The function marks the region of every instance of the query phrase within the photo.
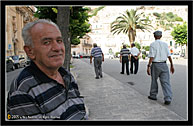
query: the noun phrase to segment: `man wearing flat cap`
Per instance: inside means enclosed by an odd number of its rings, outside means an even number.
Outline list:
[[[150,95],[147,97],[152,100],[157,100],[156,95],[157,97],[158,91],[158,84],[157,80],[159,77],[164,97],[164,103],[165,105],[169,105],[171,103],[172,99],[172,92],[170,82],[170,76],[168,67],[166,62],[168,57],[170,64],[170,71],[173,75],[174,71],[174,68],[171,56],[167,43],[164,42],[160,40],[162,36],[162,32],[160,31],[156,31],[152,34],[154,34],[155,41],[150,44],[149,59],[150,57],[149,62],[147,66],[147,74],[150,75],[151,75],[151,82]],[[151,70],[151,74],[150,72]]]

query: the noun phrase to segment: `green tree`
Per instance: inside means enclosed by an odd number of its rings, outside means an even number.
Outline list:
[[[57,7],[52,6],[54,7],[48,7],[36,6],[37,10],[34,15],[36,17],[40,19],[49,19],[56,23],[57,23],[57,13],[56,9]]]
[[[171,34],[173,37],[173,38],[177,44],[182,45],[187,45],[187,23],[186,22],[181,25],[178,24],[175,28],[174,26],[173,32],[172,30]]]
[[[71,44],[78,45],[80,42],[80,38],[81,38],[87,33],[91,31],[89,22],[88,22],[90,17],[95,16],[97,15],[98,11],[99,11],[105,7],[103,6],[99,7],[93,10],[92,11],[90,7],[74,6],[69,6],[70,12],[70,16],[69,21],[70,19],[69,33],[70,31]],[[37,10],[34,16],[39,18],[40,19],[49,19],[56,23],[57,23],[57,19],[58,7],[56,6],[48,7],[36,6]]]
[[[88,15],[88,8],[85,8],[81,6],[80,7],[76,6],[74,7],[69,7],[70,11],[70,16],[69,18],[70,22],[69,29],[71,41],[71,45],[72,44],[76,45],[80,43],[80,38],[82,38],[86,33],[90,32],[90,24],[88,22],[88,17],[89,19],[90,15]],[[40,19],[49,19],[56,23],[57,23],[57,19],[58,7],[55,6],[51,7],[46,7],[38,6],[37,9],[36,14],[35,12],[34,16],[39,18]],[[59,26],[60,28],[60,25]]]
[[[165,29],[163,30],[171,30],[169,29],[173,27],[173,23],[177,21],[183,22],[182,21],[184,20],[182,18],[177,15],[172,13],[172,12],[165,13],[165,12],[160,14],[156,12],[153,13],[153,14],[156,18],[157,22],[156,20],[157,24],[157,26],[161,26],[161,27]]]
[[[143,31],[144,33],[146,29],[148,32],[152,26],[151,25],[150,26],[151,22],[148,17],[141,19],[143,18],[141,18],[144,13],[137,14],[137,12],[139,9],[138,7],[136,10],[132,9],[129,11],[127,10],[124,15],[123,13],[122,16],[117,17],[116,20],[111,23],[111,32],[113,32],[113,36],[115,34],[120,34],[121,32],[128,35],[130,43],[130,46],[135,40],[136,34],[136,30],[139,29]]]
[[[161,17],[161,14],[160,14],[156,12],[154,12],[153,15],[159,18]]]
[[[80,42],[80,38],[82,38],[87,33],[91,31],[90,26],[89,22],[88,24],[89,19],[88,21],[89,16],[88,13],[88,9],[83,7],[72,7],[71,9],[70,20],[70,24],[71,40],[72,40],[71,43],[75,45],[78,45]]]
[[[137,42],[134,43],[136,47],[137,48],[140,50],[141,50],[141,45]]]
[[[144,46],[145,51],[149,51],[150,47],[151,46]]]
[[[187,23],[185,22],[181,25],[178,24],[175,28],[174,26],[172,33],[171,31],[171,36],[172,34],[174,41],[175,39],[175,43],[181,45],[181,46],[186,45],[186,52],[185,56],[187,56]]]
[[[105,6],[101,6],[101,7],[96,8],[92,10],[90,7],[84,7],[89,10],[87,11],[91,14],[88,16],[92,17],[97,15],[98,11],[102,10]]]

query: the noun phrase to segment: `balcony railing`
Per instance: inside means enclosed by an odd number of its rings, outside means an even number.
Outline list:
[[[92,47],[92,44],[85,43],[81,44],[85,47]]]

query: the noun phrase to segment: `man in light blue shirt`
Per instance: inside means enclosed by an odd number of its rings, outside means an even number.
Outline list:
[[[157,100],[156,95],[157,97],[158,91],[158,85],[157,80],[159,76],[164,96],[165,103],[164,104],[168,105],[171,103],[172,97],[172,92],[170,82],[170,76],[168,67],[166,63],[167,59],[168,58],[170,62],[171,66],[170,65],[170,70],[172,74],[174,73],[174,69],[170,52],[169,51],[167,43],[164,42],[159,39],[162,37],[162,32],[160,31],[155,31],[154,33],[155,41],[150,45],[149,58],[149,62],[147,66],[147,74],[152,76],[151,77],[151,83],[150,96],[147,97],[152,100]],[[150,73],[150,68],[151,70],[151,74]]]

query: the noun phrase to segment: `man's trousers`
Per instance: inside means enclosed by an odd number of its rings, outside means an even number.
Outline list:
[[[126,63],[126,72],[129,76],[129,61],[128,56],[122,56],[122,72],[120,72],[124,74],[124,67]]]
[[[138,70],[139,63],[139,59],[136,60],[135,57],[131,56],[131,63],[130,72],[133,73],[133,63],[134,65],[134,69],[135,67],[134,74],[137,74]]]
[[[94,57],[94,65],[96,77],[102,76],[102,57]]]
[[[166,63],[152,63],[151,70],[151,83],[150,96],[154,98],[156,98],[156,97],[158,93],[158,84],[157,80],[159,77],[164,97],[164,100],[167,101],[171,101],[172,99],[172,94],[170,82],[170,76],[168,67]]]

